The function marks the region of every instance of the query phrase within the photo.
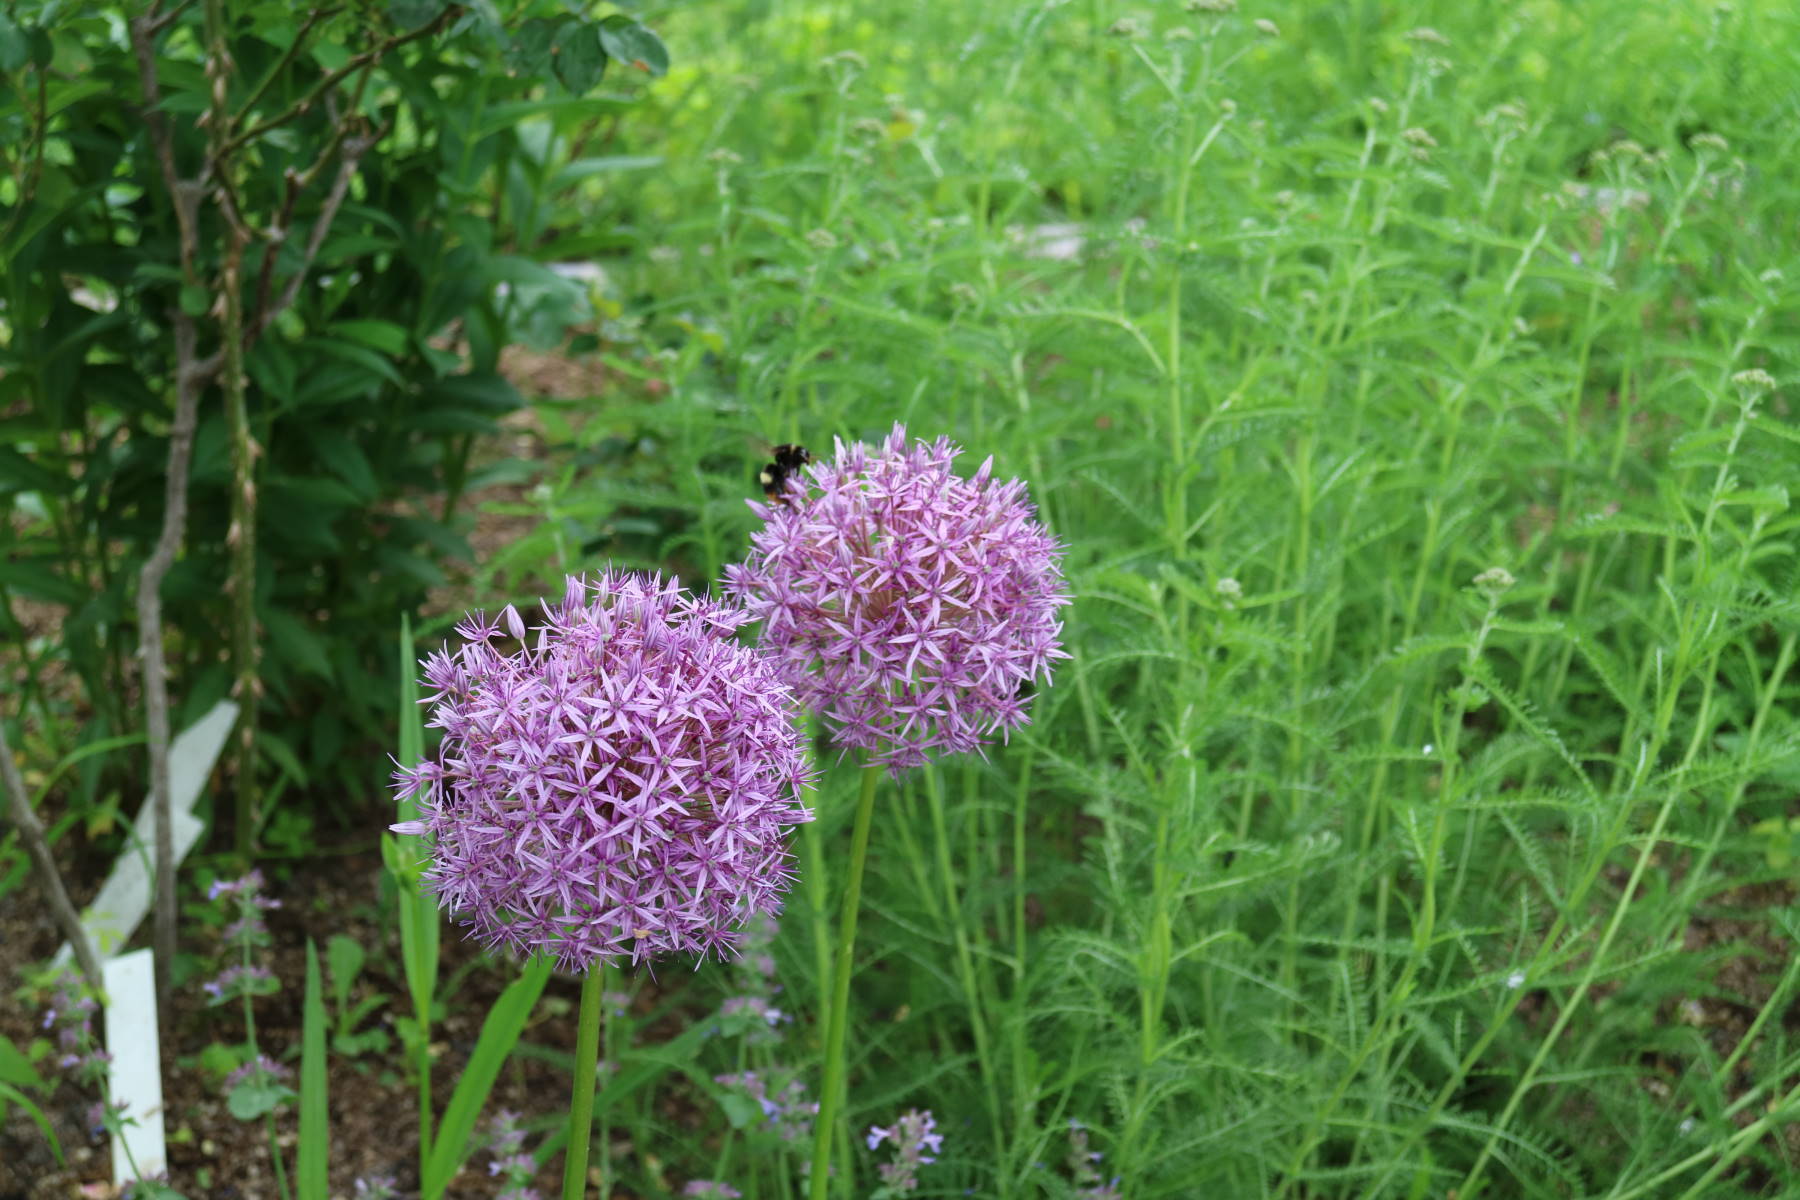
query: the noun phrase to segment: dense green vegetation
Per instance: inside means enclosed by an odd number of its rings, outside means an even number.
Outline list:
[[[755,472],[772,443],[875,440],[897,420],[1023,478],[1068,553],[1067,661],[1012,744],[882,784],[863,903],[847,1109],[853,1131],[929,1107],[947,1138],[919,1196],[1091,1197],[1068,1164],[1073,1120],[1124,1197],[1780,1196],[1799,1188],[1800,1045],[1793,1022],[1800,629],[1796,325],[1800,22],[1780,4],[1274,4],[926,3],[884,6],[741,1],[643,14],[673,50],[673,67],[626,113],[582,134],[593,169],[540,220],[544,181],[502,160],[473,191],[496,226],[531,231],[516,253],[548,260],[601,251],[592,329],[567,350],[605,365],[597,396],[532,399],[533,455],[482,476],[481,519],[519,530],[473,564],[472,604],[528,603],[570,572],[608,565],[662,569],[705,588],[746,551]],[[680,1038],[657,1063],[667,1105],[636,1098],[601,1114],[637,1151],[608,1170],[637,1195],[718,1178],[761,1200],[798,1195],[806,1146],[759,1132],[760,1112],[710,1081],[720,1072],[788,1070],[816,1091],[819,1013],[857,783],[852,763],[828,764],[778,939],[780,1040]],[[661,978],[691,1012],[741,989],[738,971]],[[874,1190],[876,1160],[857,1138],[835,1157],[858,1197]],[[461,611],[425,613],[430,646]],[[508,459],[512,442],[475,447],[479,464]],[[578,136],[525,120],[520,139]]]

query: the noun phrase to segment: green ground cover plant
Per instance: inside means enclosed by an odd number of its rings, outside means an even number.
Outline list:
[[[672,64],[607,151],[662,157],[658,170],[615,172],[544,224],[608,230],[591,331],[566,348],[606,370],[601,395],[531,399],[532,458],[507,465],[508,490],[476,493],[485,520],[520,530],[477,563],[469,591],[492,611],[559,593],[565,572],[654,569],[713,590],[762,522],[745,504],[774,444],[878,441],[896,420],[1027,481],[1043,522],[1066,545],[1065,661],[1031,698],[1031,723],[982,755],[947,756],[879,787],[862,888],[833,1194],[1010,1197],[1782,1197],[1800,1189],[1794,797],[1799,779],[1796,363],[1800,21],[1778,4],[1437,4],[802,3],[738,2],[642,13],[672,48]],[[740,965],[607,978],[596,1123],[595,1169],[612,1195],[804,1196],[859,778],[820,738],[815,822],[800,826],[788,909]],[[436,959],[410,859],[391,850],[415,1014],[405,1058],[428,1068]],[[565,1126],[547,1118],[503,1129],[512,1177],[548,1180]],[[416,650],[433,650],[461,611],[425,613]],[[515,1056],[584,1062],[525,1033]],[[449,1171],[465,1154],[461,1135],[437,1145]]]

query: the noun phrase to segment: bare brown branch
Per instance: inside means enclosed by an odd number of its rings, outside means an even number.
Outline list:
[[[0,789],[5,790],[11,819],[28,851],[42,891],[54,918],[71,945],[81,970],[96,991],[103,987],[100,963],[82,925],[55,864],[45,832],[32,807],[5,736],[4,726],[0,724]]]

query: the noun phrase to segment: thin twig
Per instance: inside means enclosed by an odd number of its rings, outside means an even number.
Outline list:
[[[384,40],[374,48],[356,56],[325,76],[297,102],[282,112],[230,138],[223,147],[223,154],[227,156],[266,133],[302,116],[322,96],[348,75],[379,60],[394,49],[437,33],[460,12],[458,6],[451,5],[433,21],[417,30]]]
[[[97,991],[103,988],[101,966],[73,905],[56,865],[43,827],[32,807],[5,736],[4,724],[0,724],[0,785],[6,794],[12,820],[28,850],[53,917],[70,943],[82,972]]]

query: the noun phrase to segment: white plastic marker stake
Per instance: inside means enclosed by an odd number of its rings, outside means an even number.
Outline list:
[[[153,958],[153,951],[147,948],[103,961],[104,985],[109,1002],[105,1009],[105,1039],[110,1058],[111,1098],[130,1122],[112,1137],[113,1184],[118,1185],[167,1170]]]
[[[133,837],[98,894],[82,913],[82,922],[97,955],[103,959],[125,946],[150,908],[154,873],[154,815],[146,798],[133,825]],[[222,700],[201,720],[174,739],[170,749],[171,817],[174,855],[177,865],[197,842],[205,826],[190,813],[237,717],[237,705]],[[72,959],[72,949],[65,943],[52,961],[59,965]]]

